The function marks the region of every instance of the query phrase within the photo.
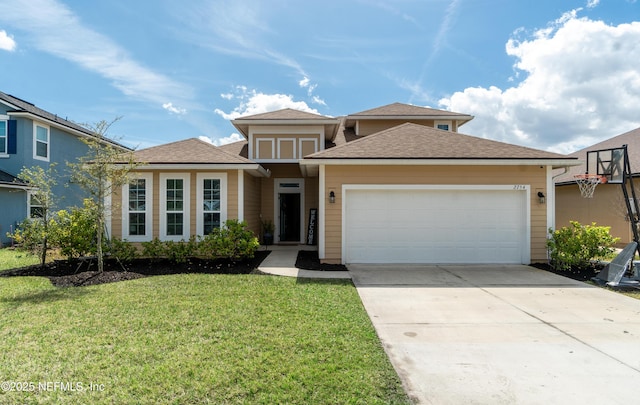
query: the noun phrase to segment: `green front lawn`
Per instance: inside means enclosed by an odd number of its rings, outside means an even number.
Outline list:
[[[29,253],[29,252],[20,250],[16,250],[8,248],[2,248],[0,251],[0,271],[5,270],[28,266],[40,263],[40,259],[35,255]]]
[[[352,284],[348,281],[321,281],[254,275],[213,275],[190,274],[154,277],[88,287],[57,289],[45,278],[26,277],[0,278],[0,382],[3,389],[21,387],[32,392],[0,391],[0,403],[167,403],[186,404],[257,403],[342,404],[346,403],[383,404],[408,402],[397,376],[389,362]]]

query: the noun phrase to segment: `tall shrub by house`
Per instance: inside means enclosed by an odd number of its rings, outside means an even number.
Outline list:
[[[620,239],[613,237],[610,233],[610,227],[604,226],[596,226],[596,222],[589,225],[584,225],[576,221],[571,221],[570,226],[555,230],[550,229],[550,237],[547,242],[552,266],[557,270],[569,270],[572,268],[585,269],[591,266],[591,261],[595,259],[601,259],[613,253],[613,245]]]

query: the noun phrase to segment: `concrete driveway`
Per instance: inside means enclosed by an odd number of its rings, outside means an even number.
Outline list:
[[[434,404],[630,404],[640,402],[640,301],[526,266],[416,266],[348,265],[349,269],[362,301],[393,364],[402,379],[408,393],[417,403]]]

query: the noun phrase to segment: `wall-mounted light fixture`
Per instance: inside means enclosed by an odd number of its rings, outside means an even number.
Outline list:
[[[537,194],[539,201],[540,204],[545,204],[546,200],[546,198],[543,192],[539,191]]]
[[[329,196],[329,202],[333,204],[334,202],[335,204],[335,193],[334,191],[330,191]]]

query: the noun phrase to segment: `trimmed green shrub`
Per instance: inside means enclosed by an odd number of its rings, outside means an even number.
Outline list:
[[[196,254],[197,250],[197,242],[195,236],[191,236],[189,241],[180,240],[180,242],[168,241],[164,242],[164,256],[170,260],[176,263],[183,263],[187,262],[188,258],[192,257]]]
[[[164,243],[157,238],[155,238],[151,241],[141,243],[142,249],[142,256],[152,259],[158,259],[164,257],[165,251]]]
[[[246,222],[235,220],[227,220],[223,227],[214,229],[210,234],[200,239],[198,250],[200,256],[211,259],[220,258],[224,258],[237,260],[254,257],[256,251],[259,247],[259,241],[252,231],[248,230]]]
[[[241,260],[254,257],[255,253],[259,247],[259,241],[252,231],[248,230],[246,222],[241,222],[237,220],[228,220],[221,228],[215,229],[210,234],[203,237],[191,236],[188,241],[161,241],[157,238],[146,242],[141,242],[142,250],[141,255],[130,242],[116,238],[111,239],[110,251],[111,255],[125,261],[131,260],[140,256],[154,260],[165,258],[177,263],[184,263],[193,257],[208,259],[222,259]],[[92,247],[89,252],[95,252],[95,242],[92,238],[91,229],[86,229],[78,233],[81,240],[77,241],[69,235],[75,229],[72,225],[84,221],[82,209],[65,214],[60,214],[63,219],[62,223],[66,227],[63,231],[65,238],[70,240],[64,244],[64,254],[78,256],[82,252]],[[67,219],[72,216],[75,220]]]
[[[610,233],[610,227],[602,226],[596,226],[596,222],[589,225],[583,225],[576,221],[570,221],[571,226],[562,228],[554,231],[551,228],[549,231],[551,235],[547,242],[551,260],[551,265],[558,270],[569,270],[573,267],[580,269],[588,268],[591,264],[591,259],[601,259],[614,252],[612,247],[620,238],[614,238]]]
[[[127,239],[112,238],[110,248],[110,255],[117,258],[122,261],[130,261],[134,259],[138,256],[138,252],[135,246],[126,240]]]

